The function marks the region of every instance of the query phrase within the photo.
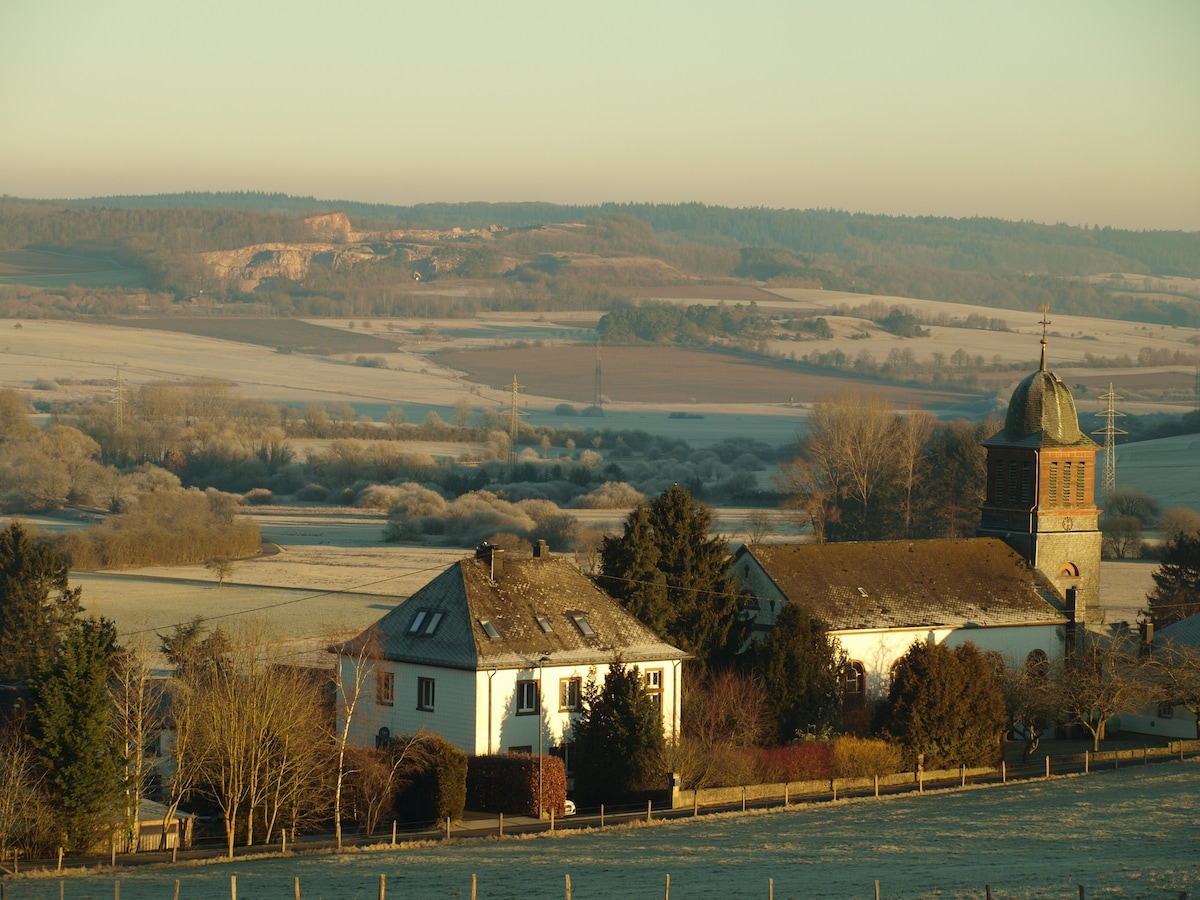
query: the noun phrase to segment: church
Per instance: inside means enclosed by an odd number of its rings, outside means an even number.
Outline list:
[[[1095,497],[1097,444],[1080,431],[1074,397],[1059,377],[1047,369],[1044,321],[1039,369],[1022,380],[1012,394],[1003,429],[983,443],[987,456],[987,487],[977,537],[969,539],[743,546],[733,557],[733,575],[748,594],[756,632],[769,632],[785,603],[799,602],[828,624],[850,658],[842,693],[847,702],[877,698],[887,692],[893,667],[914,641],[944,642],[953,647],[968,641],[1002,655],[1009,665],[1059,658],[1073,651],[1084,630],[1100,628],[1099,577],[1102,539]]]

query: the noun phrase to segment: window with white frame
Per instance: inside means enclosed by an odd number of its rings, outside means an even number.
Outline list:
[[[516,715],[531,715],[540,713],[539,702],[539,683],[535,680],[523,680],[517,682],[516,697]]]
[[[391,706],[394,705],[395,688],[394,677],[394,673],[388,672],[376,672],[376,695],[377,705]]]
[[[417,709],[425,711],[433,711],[435,704],[435,679],[424,677],[417,678],[418,695],[417,702]]]
[[[650,697],[656,708],[661,711],[662,707],[663,681],[663,669],[647,669],[644,674],[644,683],[645,691]]]
[[[849,661],[843,670],[842,689],[843,703],[852,705],[862,703],[865,699],[865,669],[863,663],[856,661]]]

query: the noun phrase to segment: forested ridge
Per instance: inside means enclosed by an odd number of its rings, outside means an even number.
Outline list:
[[[629,203],[566,205],[543,203],[436,203],[401,206],[252,192],[231,192],[102,197],[61,202],[70,208],[149,209],[234,209],[284,215],[308,215],[338,210],[354,218],[367,218],[425,228],[486,228],[491,225],[520,228],[618,215],[630,216],[648,224],[663,238],[717,247],[772,246],[817,256],[828,255],[849,262],[942,265],[955,270],[1041,272],[1060,275],[1118,271],[1200,277],[1200,232],[1144,231],[1006,220],[986,217],[891,216],[824,209],[733,208],[695,203],[667,204]]]
[[[1200,277],[1200,233],[1144,232],[974,218],[894,217],[827,210],[734,209],[700,204],[612,204],[569,206],[536,203],[387,205],[329,201],[264,193],[212,193],[42,201],[0,197],[0,282],[43,289],[40,298],[25,290],[18,308],[5,303],[5,315],[35,307],[42,315],[126,313],[118,281],[89,282],[64,268],[55,280],[21,280],[19,254],[37,251],[89,254],[136,274],[125,286],[182,300],[199,295],[285,315],[469,315],[481,309],[544,310],[613,308],[639,302],[639,287],[739,281],[966,303],[1001,309],[1034,310],[1046,303],[1059,312],[1185,326],[1200,326],[1200,291],[1190,278]],[[281,245],[311,247],[300,269],[281,267],[266,277],[223,274],[201,255]],[[454,302],[421,293],[421,281],[468,279],[478,287]],[[353,230],[329,237],[304,219],[337,211],[349,216]],[[54,299],[71,285],[110,288],[108,295]],[[0,302],[13,296],[0,285]]]

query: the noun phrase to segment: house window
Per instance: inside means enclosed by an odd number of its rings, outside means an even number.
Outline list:
[[[1164,719],[1170,719],[1174,718],[1174,706],[1169,703],[1161,703],[1158,708],[1158,717]]]
[[[417,614],[408,632],[415,635],[422,632],[427,636],[433,635],[444,616],[443,612],[431,612],[427,610],[421,610]]]
[[[578,677],[560,679],[560,711],[579,711],[580,703],[582,679]]]
[[[425,711],[433,711],[435,704],[435,679],[422,677],[417,679],[418,690],[417,709]]]
[[[375,740],[375,748],[385,750],[391,748],[391,734],[390,729],[386,726],[382,726],[378,731]]]
[[[548,617],[543,615],[536,615],[535,619],[542,632],[548,634],[553,633],[553,627]]]
[[[552,750],[551,753],[558,756],[563,760],[565,773],[569,778],[574,776],[575,772],[574,767],[574,759],[573,746],[571,742],[564,741]]]
[[[480,618],[479,623],[490,640],[501,640],[502,636],[500,632],[492,621],[487,618]]]
[[[851,661],[845,667],[843,671],[842,688],[843,704],[861,704],[865,698],[865,668],[861,662]]]
[[[591,636],[595,634],[594,630],[590,624],[584,613],[570,613],[568,614],[578,629],[585,636]]]
[[[535,680],[517,681],[516,697],[517,701],[516,715],[531,715],[540,713],[539,694],[539,682]]]
[[[661,711],[662,707],[663,681],[663,669],[650,669],[645,672],[644,681],[646,693],[649,695],[656,708]]]
[[[388,672],[378,672],[376,675],[376,697],[378,705],[390,706],[394,705],[394,673]]]

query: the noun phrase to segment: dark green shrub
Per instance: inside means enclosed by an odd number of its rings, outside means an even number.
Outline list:
[[[448,818],[455,820],[461,819],[465,806],[468,763],[466,754],[438,735],[429,735],[424,750],[424,765],[412,773],[412,779],[406,790],[399,796],[396,804],[400,818],[406,822],[440,822]]]

